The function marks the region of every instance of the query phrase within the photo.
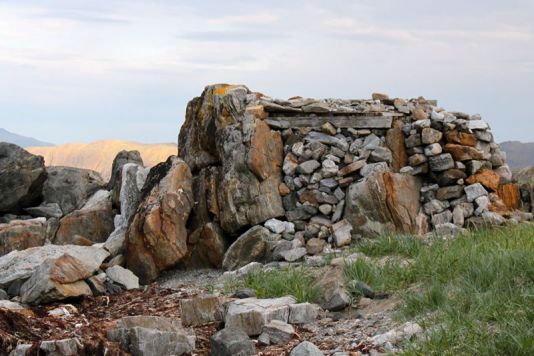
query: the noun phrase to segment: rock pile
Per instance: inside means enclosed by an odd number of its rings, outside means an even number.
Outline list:
[[[308,99],[299,97],[282,100],[273,99],[242,86],[214,85],[206,88],[202,95],[189,103],[186,119],[179,136],[179,156],[190,166],[193,177],[193,194],[195,201],[187,227],[196,244],[202,244],[205,238],[203,231],[209,223],[227,243],[235,241],[226,254],[222,267],[236,269],[252,261],[281,260],[293,262],[307,255],[321,254],[324,250],[349,245],[355,238],[395,231],[424,235],[430,232],[456,234],[466,227],[485,225],[501,225],[508,217],[518,221],[531,219],[532,215],[516,212],[520,204],[520,191],[512,179],[505,155],[494,141],[489,125],[478,115],[447,111],[439,107],[436,101],[419,98],[410,100],[392,99],[383,94],[375,94],[371,100]]]

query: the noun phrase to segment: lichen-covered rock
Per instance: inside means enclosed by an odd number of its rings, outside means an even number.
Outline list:
[[[46,232],[47,226],[45,218],[35,218],[37,219],[25,220],[13,220],[7,224],[0,224],[0,256],[4,255],[15,250],[23,250],[29,248],[43,245],[46,238]]]
[[[166,162],[156,166],[151,169],[142,192],[140,205],[128,229],[126,238],[127,254],[127,267],[139,277],[141,283],[145,284],[155,279],[160,272],[177,264],[188,253],[186,223],[193,205],[192,188],[192,177],[188,166],[179,158],[172,156]]]
[[[398,231],[412,233],[416,233],[416,218],[420,209],[420,182],[418,178],[404,174],[376,172],[370,175],[361,181],[351,185],[347,191],[344,216],[353,226],[353,233],[368,235],[381,234],[390,231]]]
[[[195,174],[216,165],[220,167],[216,192],[220,226],[226,233],[235,234],[244,227],[259,224],[271,218],[284,215],[282,200],[278,190],[283,157],[283,147],[280,133],[272,130],[263,120],[262,110],[251,109],[246,107],[251,94],[245,86],[215,85],[206,87],[201,97],[192,100],[188,105],[186,119],[179,136],[179,156],[185,160]]]
[[[32,155],[22,148],[16,145],[0,141],[0,214],[7,213],[17,213],[24,208],[39,204],[42,197],[42,188],[47,175],[44,164],[44,157]]]

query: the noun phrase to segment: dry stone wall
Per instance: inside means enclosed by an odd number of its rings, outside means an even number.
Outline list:
[[[311,99],[296,97],[281,101],[250,90],[246,87],[220,84],[207,87],[202,95],[189,103],[185,122],[179,135],[179,156],[190,166],[193,176],[194,207],[187,227],[195,241],[189,241],[191,250],[195,251],[195,244],[211,237],[204,233],[223,235],[229,243],[255,225],[264,225],[273,235],[265,239],[267,254],[294,261],[306,254],[320,254],[327,246],[338,247],[348,244],[356,237],[396,231],[410,233],[425,234],[433,230],[444,233],[457,233],[465,227],[504,223],[505,218],[526,219],[531,217],[517,212],[520,201],[520,189],[513,183],[505,155],[494,141],[489,124],[478,115],[447,111],[439,107],[436,101],[422,98],[405,100],[374,93],[370,100]]]

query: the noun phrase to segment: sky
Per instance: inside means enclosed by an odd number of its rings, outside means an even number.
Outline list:
[[[45,0],[0,0],[0,128],[54,143],[85,142],[113,138],[146,142],[176,142],[188,100],[200,94],[206,85],[214,83],[246,84],[250,89],[281,99],[297,95],[308,97],[370,98],[372,92],[386,92],[392,97],[424,97],[437,100],[446,109],[480,114],[489,122],[498,141],[511,140],[534,141],[534,20],[534,0],[455,0],[441,1],[415,0],[365,0],[227,1]]]

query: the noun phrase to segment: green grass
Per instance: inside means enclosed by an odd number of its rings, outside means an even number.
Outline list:
[[[255,290],[258,298],[271,298],[291,295],[295,297],[298,303],[307,302],[313,303],[317,301],[319,297],[319,291],[314,284],[315,278],[303,268],[288,268],[253,272],[240,279],[235,278],[226,282],[224,288],[225,293],[230,293],[242,288],[250,288]]]
[[[498,229],[473,232],[448,241],[436,239],[430,246],[415,238],[405,236],[397,237],[387,236],[364,242],[359,246],[359,250],[374,258],[369,262],[360,260],[344,267],[347,280],[363,280],[378,292],[387,293],[398,292],[405,301],[399,312],[400,317],[409,320],[421,320],[423,326],[433,331],[422,341],[407,345],[406,355],[534,355],[534,224],[523,224]],[[377,263],[384,256],[397,256],[384,263]],[[398,260],[409,259],[410,263],[402,265]]]

